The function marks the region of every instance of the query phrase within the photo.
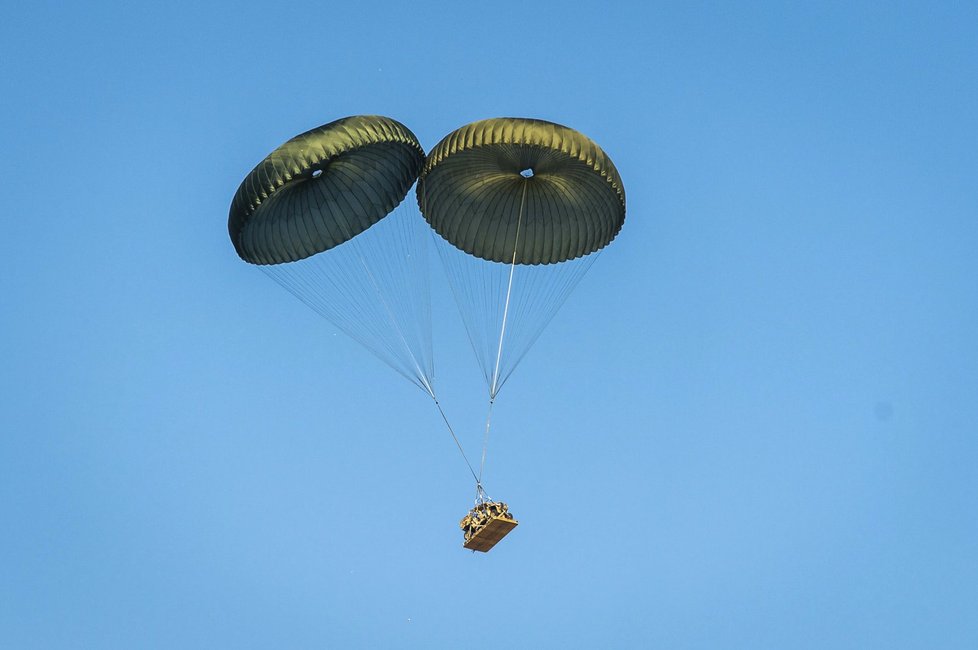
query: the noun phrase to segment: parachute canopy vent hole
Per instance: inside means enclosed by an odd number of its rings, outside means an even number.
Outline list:
[[[313,179],[317,179],[322,176],[324,170],[320,169],[316,169],[312,172],[311,176]]]
[[[531,178],[535,175],[533,169],[528,167],[520,171],[520,175],[525,178]]]

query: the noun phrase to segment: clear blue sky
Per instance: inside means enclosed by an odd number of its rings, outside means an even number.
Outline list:
[[[978,648],[978,290],[978,11],[968,3],[692,4],[624,3],[569,9],[562,3],[194,3],[12,3],[0,22],[0,174],[5,181],[0,222],[0,646],[7,648],[478,648],[498,638],[513,647],[810,648]],[[600,143],[619,166],[629,198],[626,225],[507,385],[497,407],[490,471],[493,496],[509,501],[522,525],[488,556],[464,552],[456,523],[471,503],[471,480],[427,398],[235,255],[225,232],[228,204],[241,178],[270,150],[299,131],[358,112],[390,115],[410,126],[427,148],[465,122],[502,115],[546,118],[579,129]],[[484,388],[443,281],[436,275],[436,350],[446,402],[469,444],[477,444]]]

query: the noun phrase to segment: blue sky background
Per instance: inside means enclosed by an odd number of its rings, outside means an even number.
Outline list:
[[[10,5],[0,23],[0,175],[4,180],[0,245],[0,646],[7,648],[439,648],[502,642],[513,647],[820,648],[978,648],[978,344],[978,10],[968,3],[652,4],[578,5],[538,2],[412,4],[120,3]],[[299,131],[357,112],[387,114],[409,125],[427,148],[464,123],[501,114],[545,118],[577,128],[603,145],[622,173],[629,202],[625,226],[519,369],[498,401],[487,477],[492,495],[510,502],[522,525],[488,556],[462,551],[457,521],[471,504],[471,479],[427,398],[235,255],[225,232],[228,204],[242,177],[270,150]],[[478,446],[484,387],[443,279],[435,274],[436,355],[445,405],[469,446]]]

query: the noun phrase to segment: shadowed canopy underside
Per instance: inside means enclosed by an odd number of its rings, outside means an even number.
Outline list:
[[[229,235],[239,256],[252,264],[276,264],[300,260],[335,247],[361,233],[390,213],[403,199],[418,176],[424,160],[424,152],[415,135],[403,124],[384,116],[353,116],[334,121],[294,137],[276,149],[252,170],[240,185],[232,201],[228,220]]]
[[[491,262],[513,263],[522,264],[549,264],[574,259],[599,250],[612,241],[622,227],[625,215],[625,197],[622,182],[614,164],[598,145],[576,130],[543,120],[516,118],[498,118],[474,122],[446,136],[427,156],[417,190],[418,205],[429,224],[443,238],[462,251]]]

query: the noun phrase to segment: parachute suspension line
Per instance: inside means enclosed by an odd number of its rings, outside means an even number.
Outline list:
[[[388,319],[400,338],[403,345],[414,365],[418,381],[423,384],[423,388],[433,399],[435,396],[433,390],[429,381],[419,364],[405,337],[397,320],[394,316],[389,305],[366,261],[358,246],[356,250],[361,263],[371,282],[387,313]],[[350,242],[356,244],[354,239]]]
[[[477,475],[462,446],[439,401],[432,390],[431,395],[436,406],[457,447],[473,478],[476,482],[477,490],[477,494],[484,494],[481,484],[481,472]],[[420,182],[422,190],[421,195],[425,205],[427,205],[427,197],[425,185],[425,180],[422,176]],[[431,235],[434,239],[434,230],[430,229]]]
[[[485,428],[482,452],[479,475],[477,479],[477,487],[481,490],[481,482],[484,471],[487,451],[488,440],[490,429],[494,398],[489,399],[488,411]]]
[[[467,282],[461,253],[453,249],[452,245],[441,239],[434,229],[430,229],[431,242],[441,259],[442,267],[446,274],[452,295],[458,308],[458,312],[463,322],[467,337],[484,376],[487,386],[491,383],[491,379],[483,361],[484,357],[480,350],[481,334],[480,322],[478,318],[478,304],[475,300],[476,291],[477,287],[470,286],[473,282]],[[482,303],[488,303],[488,291],[484,289]],[[481,279],[484,286],[488,276],[482,273]],[[488,309],[483,304],[483,312]],[[475,277],[474,272],[469,278]],[[466,308],[471,305],[471,309]]]
[[[484,435],[479,474],[477,480],[477,500],[484,497],[481,483],[484,470],[491,424],[492,411],[495,398],[498,392],[499,370],[508,316],[517,256],[519,247],[519,240],[526,197],[527,185],[528,180],[524,179],[517,222],[512,260],[510,267],[507,289],[494,370],[490,387],[488,409]]]
[[[424,386],[397,362],[398,356],[365,308],[368,303],[365,290],[356,283],[346,264],[332,264],[336,257],[314,256],[294,263],[259,267],[263,272],[345,333],[358,342],[403,377],[424,391]],[[345,313],[337,307],[336,301],[329,299],[329,293],[323,293],[328,289],[335,293],[352,313]],[[357,298],[358,293],[363,297]]]
[[[502,355],[502,350],[509,310],[514,274],[516,263],[522,219],[526,196],[527,182],[525,179],[523,188],[518,216],[514,248],[510,270],[505,302],[494,371],[490,388],[490,406],[498,391],[499,368]]]
[[[404,349],[414,366],[417,382],[425,392],[434,398],[434,393],[428,378],[422,370],[415,354],[405,337],[397,318],[393,314],[389,303],[366,260],[359,242],[357,238],[353,236],[344,214],[343,218],[336,219],[353,250],[354,250],[376,294],[384,308],[388,321],[400,339]],[[379,255],[381,260],[385,259],[385,255]]]
[[[487,494],[481,484],[477,484],[477,488],[475,501],[475,505],[477,506],[483,503],[490,503],[494,500]]]
[[[447,417],[438,400],[432,395],[435,404],[445,423],[451,434],[454,441],[471,473],[477,484],[477,488],[480,492],[482,490],[479,476],[477,476],[462,447]]]
[[[497,388],[497,394],[535,343],[577,286],[600,256],[602,251],[598,251],[581,258],[561,264],[569,271],[544,283],[545,291],[535,291],[535,287],[528,287],[525,293],[533,295],[538,293],[547,296],[538,304],[534,305],[524,300],[517,303],[514,316],[516,321],[521,321],[528,316],[531,310],[537,310],[545,316],[524,332],[519,332],[511,347],[516,347],[520,352],[500,378]]]
[[[321,301],[314,298],[314,292],[308,285],[308,280],[297,275],[292,275],[286,265],[281,265],[259,267],[263,273],[292,294],[318,314],[336,325],[339,329],[362,345],[379,359],[408,381],[424,391],[425,387],[415,378],[406,372],[389,358],[373,347],[363,335],[355,328],[344,322],[324,307]],[[388,347],[387,351],[393,359],[397,357]]]

